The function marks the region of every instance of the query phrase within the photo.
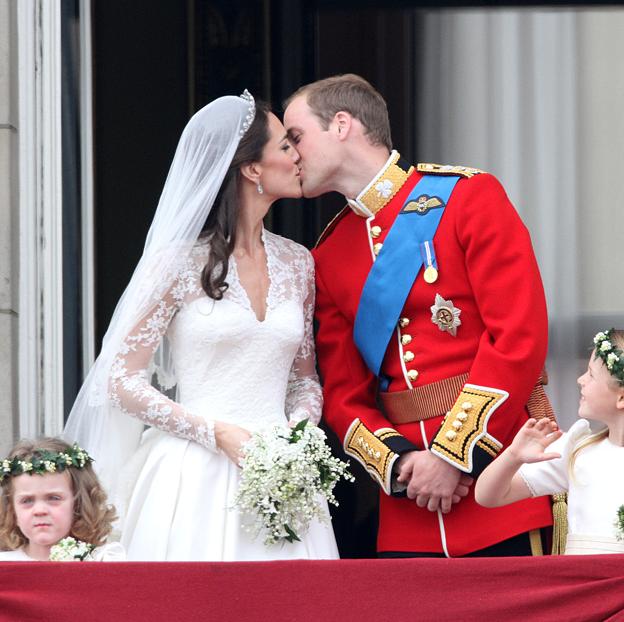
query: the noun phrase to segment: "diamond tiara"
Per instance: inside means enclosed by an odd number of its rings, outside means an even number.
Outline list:
[[[240,98],[244,100],[248,103],[249,107],[248,112],[243,123],[242,127],[240,131],[240,136],[243,136],[248,130],[254,119],[256,110],[255,101],[253,96],[246,88],[240,96]]]

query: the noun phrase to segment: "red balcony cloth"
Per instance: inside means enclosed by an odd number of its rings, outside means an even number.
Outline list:
[[[366,622],[391,620],[468,622],[473,621],[584,621],[624,620],[624,555],[571,557],[451,559],[360,560],[235,563],[59,563],[13,562],[0,564],[0,621],[5,622],[127,621],[131,622],[228,621]]]

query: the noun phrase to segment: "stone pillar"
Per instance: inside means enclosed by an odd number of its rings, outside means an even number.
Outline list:
[[[0,457],[4,457],[18,436],[17,386],[18,364],[18,262],[19,253],[18,236],[18,141],[17,72],[18,68],[17,49],[17,0],[0,0]]]

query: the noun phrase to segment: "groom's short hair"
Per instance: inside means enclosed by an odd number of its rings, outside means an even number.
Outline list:
[[[337,112],[343,111],[347,112],[360,121],[364,128],[366,136],[372,145],[382,145],[391,150],[392,146],[391,133],[386,102],[379,92],[368,82],[363,78],[355,74],[344,74],[330,77],[308,84],[300,88],[287,99],[284,105],[285,109],[295,97],[305,96],[308,105],[314,114],[318,117],[323,128],[327,129]]]

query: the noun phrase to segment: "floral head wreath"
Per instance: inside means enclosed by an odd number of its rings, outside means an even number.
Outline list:
[[[49,473],[63,472],[66,469],[71,467],[81,469],[94,460],[86,452],[76,444],[64,452],[58,452],[41,449],[36,449],[33,454],[30,460],[24,460],[17,457],[9,458],[5,459],[0,462],[0,482],[11,476],[18,476],[26,473],[43,475]]]
[[[594,338],[595,350],[596,356],[602,359],[611,375],[615,377],[620,385],[624,386],[624,352],[613,344],[611,340],[611,335],[614,329],[613,328],[606,331],[597,333]]]

